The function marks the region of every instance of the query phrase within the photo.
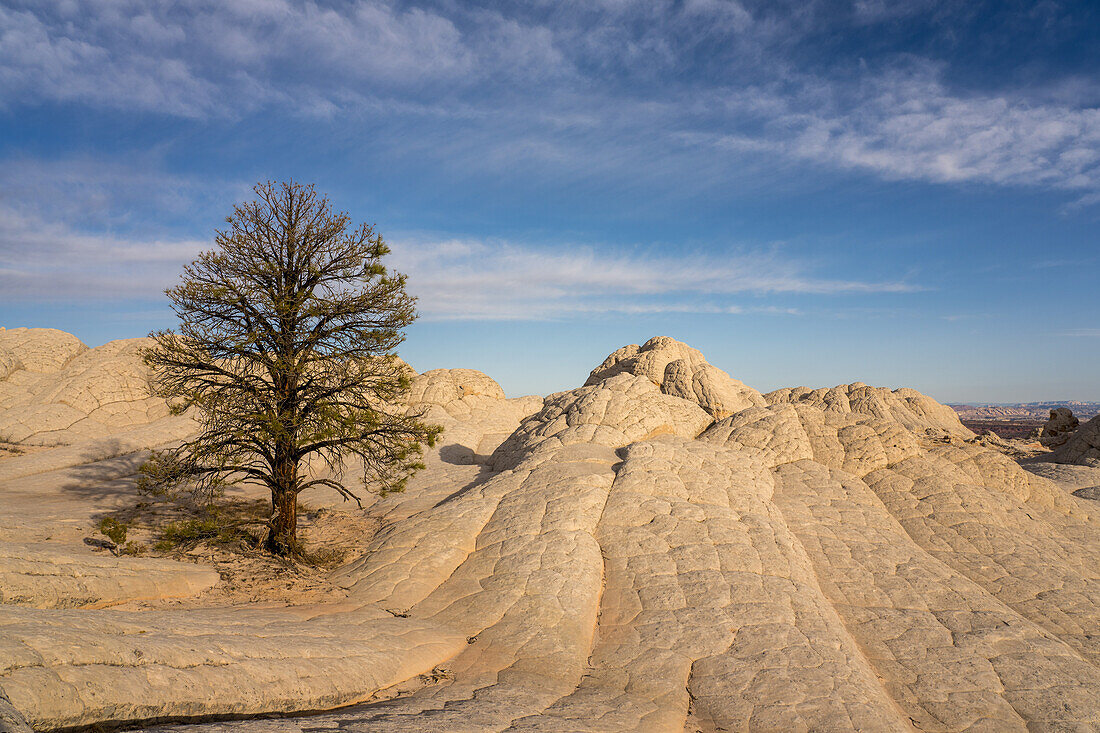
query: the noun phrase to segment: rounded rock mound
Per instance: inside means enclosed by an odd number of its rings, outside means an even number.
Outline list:
[[[856,413],[896,423],[911,431],[941,430],[958,437],[973,438],[975,433],[963,426],[956,412],[945,405],[911,388],[890,389],[869,386],[861,382],[857,382],[830,388],[820,388],[796,387],[779,389],[764,395],[768,404],[789,403],[809,405],[828,413],[850,414]]]
[[[1050,416],[1040,430],[1039,440],[1042,445],[1052,449],[1065,444],[1080,425],[1079,419],[1075,417],[1070,409],[1064,406],[1050,410]]]
[[[1072,464],[1100,468],[1100,415],[1089,420],[1067,436],[1065,442],[1054,450],[1047,459],[1059,463]]]
[[[764,406],[766,402],[760,393],[707,362],[701,352],[670,337],[654,337],[641,346],[631,344],[618,349],[590,374],[584,386],[592,386],[623,373],[645,378],[659,387],[663,393],[693,401],[714,418],[721,419],[753,406]]]
[[[148,424],[170,415],[166,403],[152,393],[149,372],[141,360],[140,352],[149,342],[146,338],[115,341],[90,350],[72,335],[50,329],[15,329],[0,332],[0,348],[7,350],[22,367],[9,370],[0,380],[0,434],[14,442],[32,445],[64,445],[83,440],[98,438]]]

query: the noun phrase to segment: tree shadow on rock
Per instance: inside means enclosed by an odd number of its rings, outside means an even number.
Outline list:
[[[458,443],[453,443],[439,447],[439,457],[444,462],[453,465],[474,465],[476,462],[476,455],[474,449]]]

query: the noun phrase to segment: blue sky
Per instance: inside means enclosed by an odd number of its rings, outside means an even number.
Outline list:
[[[0,2],[0,324],[62,327],[93,345],[172,324],[163,293],[257,180],[292,178],[315,184],[356,219],[374,223],[394,248],[390,265],[406,273],[422,312],[401,353],[418,369],[459,366],[483,369],[513,394],[571,389],[612,349],[662,333],[688,341],[717,365],[760,389],[857,381],[918,388],[944,401],[1100,400],[1100,6],[1093,2],[612,0],[501,2],[284,2],[273,0],[19,2]]]

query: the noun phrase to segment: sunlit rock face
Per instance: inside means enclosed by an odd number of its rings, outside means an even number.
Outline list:
[[[0,330],[0,438],[28,445],[65,445],[139,428],[154,438],[182,436],[190,427],[184,419],[170,417],[167,404],[152,394],[148,372],[139,355],[141,349],[150,343],[148,339],[117,340],[91,350],[72,335],[57,330],[17,328]]]
[[[443,437],[405,493],[373,501],[368,510],[384,520],[365,553],[332,573],[347,595],[336,602],[313,606],[162,609],[97,608],[172,586],[199,598],[211,580],[198,565],[90,554],[90,550],[34,537],[28,514],[0,515],[0,539],[28,572],[0,574],[0,584],[23,588],[0,604],[0,686],[23,719],[40,730],[117,721],[322,710],[388,695],[387,701],[277,722],[278,730],[423,731],[1092,730],[1100,724],[1100,529],[1096,505],[972,438],[950,409],[917,392],[853,384],[826,389],[790,388],[763,395],[713,366],[687,345],[662,337],[614,351],[579,388],[549,396],[509,398],[491,378],[469,369],[436,370],[413,377],[409,408],[446,427]],[[0,490],[13,502],[48,504],[74,484],[72,446],[0,461]],[[17,384],[32,405],[53,403],[60,391],[23,388],[18,376],[40,353],[0,339],[0,365],[21,362],[0,384]],[[46,591],[30,593],[35,562],[45,559],[101,580],[112,561],[120,567],[115,583],[50,581]],[[90,517],[105,500],[92,480],[61,508]],[[1060,457],[1088,461],[1094,422],[1082,426]],[[71,366],[87,352],[74,348],[71,357],[39,374],[69,374],[67,384],[98,384]],[[269,731],[276,722],[202,723],[191,730]],[[115,492],[128,490],[124,457],[101,462]],[[88,417],[106,401],[65,397]],[[119,405],[148,398],[119,386]],[[128,360],[127,346],[102,356]]]

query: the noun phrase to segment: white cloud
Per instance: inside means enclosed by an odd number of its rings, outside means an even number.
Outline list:
[[[1078,207],[1094,205],[1100,192],[1100,111],[1080,99],[1090,81],[1067,76],[1063,91],[1040,100],[1022,90],[962,93],[949,88],[944,67],[928,60],[898,58],[842,73],[795,61],[790,45],[804,34],[822,31],[821,23],[895,23],[900,16],[948,11],[925,0],[899,7],[881,0],[859,0],[841,22],[815,2],[790,11],[725,0],[537,4],[500,11],[453,4],[413,7],[384,0],[356,0],[336,6],[314,0],[228,0],[180,6],[170,0],[90,0],[73,5],[0,7],[0,109],[49,101],[198,118],[241,116],[262,108],[333,120],[352,110],[349,125],[370,117],[373,145],[467,171],[515,168],[517,161],[547,181],[564,169],[572,175],[635,180],[667,170],[709,170],[701,185],[740,174],[750,160],[765,157],[867,171],[886,179],[1049,187],[1075,191]],[[697,64],[705,71],[685,82],[683,75]],[[423,126],[409,134],[409,118]]]
[[[950,183],[968,181],[1006,185],[1043,186],[1079,191],[1084,196],[1100,188],[1100,109],[1074,108],[1064,104],[1034,104],[1004,95],[959,96],[947,90],[934,66],[924,64],[905,70],[895,70],[859,79],[856,90],[840,83],[827,84],[810,76],[788,81],[783,91],[767,86],[727,91],[711,102],[725,109],[724,132],[695,128],[679,133],[679,140],[691,144],[703,143],[735,155],[769,153],[846,168],[868,170],[888,179]]]
[[[177,3],[165,0],[151,2],[90,0],[74,13],[0,8],[0,106],[51,101],[192,117],[237,116],[267,104],[314,115],[319,108],[383,91],[443,82],[467,84],[490,74],[526,69],[544,76],[562,60],[547,29],[531,28],[497,14],[481,13],[469,38],[442,14],[419,8],[401,9],[386,1],[359,0],[333,7],[316,2],[229,0],[180,9]]]
[[[780,257],[774,251],[734,255],[719,259],[603,251],[568,245],[538,247],[499,241],[399,238],[388,265],[409,276],[409,290],[419,298],[419,310],[429,320],[536,320],[583,317],[594,314],[633,315],[667,313],[798,315],[799,309],[771,302],[763,296],[904,293],[921,289],[905,281],[873,282],[812,277],[804,264]],[[0,204],[0,302],[61,302],[160,298],[163,289],[177,283],[181,268],[211,243],[199,240],[144,240],[83,232],[61,223],[50,223]],[[732,301],[737,296],[749,297],[749,304]]]
[[[419,297],[419,308],[427,319],[542,319],[575,317],[595,313],[643,314],[666,313],[763,313],[793,315],[800,313],[794,308],[772,305],[744,305],[730,302],[734,296],[826,295],[915,292],[921,287],[903,281],[877,282],[816,278],[808,274],[806,265],[769,252],[724,256],[669,256],[571,246],[537,247],[497,241],[445,240],[397,240],[390,266],[409,275],[409,289]]]
[[[197,77],[186,62],[178,58],[142,52],[139,47],[123,52],[91,34],[72,32],[67,25],[51,26],[31,12],[0,8],[0,105],[9,106],[21,100],[40,98],[62,102],[78,102],[154,111],[186,117],[202,117],[216,105],[220,85],[216,81]]]
[[[135,241],[104,235],[83,234],[64,225],[47,222],[0,205],[0,302],[66,302],[155,297],[178,278],[180,265],[192,260],[207,243],[199,241]]]

